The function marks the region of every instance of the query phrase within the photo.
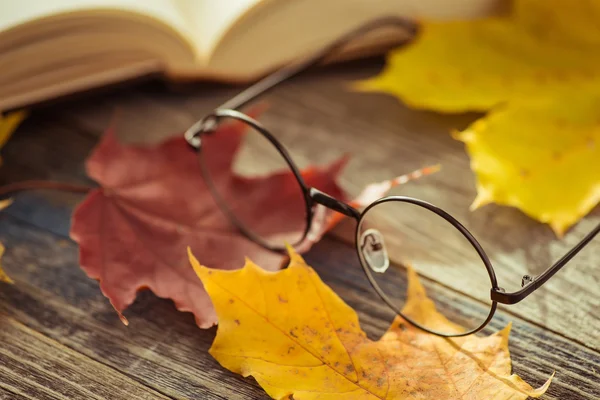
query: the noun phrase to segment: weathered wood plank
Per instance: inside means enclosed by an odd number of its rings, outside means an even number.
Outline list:
[[[442,163],[442,172],[399,188],[392,193],[417,197],[437,204],[455,216],[474,233],[493,260],[500,285],[509,291],[519,289],[522,275],[537,275],[567,251],[572,245],[600,221],[600,210],[596,210],[570,231],[563,240],[557,239],[547,226],[534,222],[515,209],[491,205],[471,213],[468,208],[475,196],[474,178],[469,169],[469,161],[462,144],[448,136],[449,129],[465,127],[476,115],[447,116],[407,109],[392,98],[380,95],[348,92],[347,85],[353,80],[375,74],[380,66],[369,63],[358,63],[351,66],[323,70],[291,81],[267,96],[273,108],[261,119],[290,150],[299,165],[329,162],[345,152],[354,156],[341,178],[342,184],[353,194],[370,182],[381,180],[427,165]],[[237,89],[208,86],[186,96],[165,93],[156,85],[148,85],[133,91],[102,96],[95,99],[45,111],[49,118],[58,118],[72,129],[98,137],[109,123],[118,108],[122,135],[131,141],[154,140],[182,130]],[[596,295],[600,282],[598,243],[593,243],[562,272],[533,296],[510,309],[524,318],[567,336],[596,349],[600,349],[600,298]],[[466,260],[458,269],[441,265],[436,268],[419,269],[421,273],[465,293],[482,284],[481,264]],[[434,246],[431,255],[434,260],[447,260],[448,250],[443,246]],[[397,222],[409,234],[417,229],[414,222],[408,225],[397,217]],[[41,132],[37,127],[29,125],[28,129]],[[54,135],[46,130],[43,135]]]
[[[0,388],[0,399],[3,400],[28,400],[28,399],[25,395],[11,391],[5,388],[1,387]]]
[[[158,300],[146,293],[127,313],[131,326],[125,327],[116,317],[114,311],[98,290],[96,282],[87,278],[77,266],[77,250],[75,245],[59,237],[33,230],[22,224],[10,221],[11,217],[3,216],[0,225],[0,239],[8,248],[3,263],[17,283],[13,286],[4,285],[0,294],[0,310],[26,325],[87,356],[133,377],[164,394],[176,398],[231,399],[260,398],[263,394],[259,388],[224,370],[207,353],[215,330],[203,332],[196,327],[190,314],[177,313],[171,302]]]
[[[158,299],[149,293],[143,293],[127,313],[131,325],[127,328],[121,324],[107,301],[98,291],[96,283],[86,278],[78,267],[76,246],[52,234],[36,229],[9,216],[2,216],[0,226],[0,240],[8,245],[4,264],[18,284],[0,290],[0,311],[51,338],[97,361],[123,372],[155,390],[174,398],[232,399],[263,398],[262,392],[252,380],[245,380],[224,370],[206,353],[215,334],[215,330],[199,331],[190,315],[176,312],[171,302]],[[600,396],[600,388],[594,370],[600,370],[600,354],[513,316],[501,314],[486,332],[499,329],[510,320],[514,321],[511,348],[516,372],[535,385],[540,385],[556,368],[557,376],[546,399],[593,399]],[[308,254],[307,259],[330,286],[359,312],[361,324],[370,337],[377,338],[386,330],[392,315],[370,288],[357,262],[354,250],[342,243],[327,239]],[[446,312],[484,313],[482,306],[453,291],[435,287]],[[436,283],[426,282],[428,289]],[[404,283],[398,282],[400,290]]]
[[[0,386],[13,393],[40,399],[95,399],[124,398],[145,400],[169,398],[144,386],[109,367],[94,361],[67,347],[56,342],[25,326],[6,314],[0,314]]]

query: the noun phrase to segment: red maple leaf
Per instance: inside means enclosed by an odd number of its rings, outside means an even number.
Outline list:
[[[148,288],[160,297],[172,299],[179,310],[193,312],[200,327],[208,327],[214,324],[216,317],[210,300],[188,263],[186,252],[187,245],[202,259],[204,264],[215,268],[236,269],[244,265],[244,258],[248,257],[266,268],[274,270],[280,267],[284,256],[264,249],[241,235],[218,208],[202,177],[197,155],[182,137],[170,139],[156,146],[132,146],[119,143],[113,131],[109,129],[86,162],[87,172],[101,187],[92,191],[74,213],[70,236],[80,245],[80,265],[90,277],[99,280],[101,289],[125,322],[121,312],[134,301],[137,291]],[[219,133],[211,136],[211,147],[221,149],[205,158],[212,171],[219,171],[220,175],[212,178],[218,180],[236,178],[234,187],[248,200],[241,212],[254,219],[268,216],[273,223],[273,233],[285,228],[283,221],[290,220],[290,211],[299,209],[291,205],[297,200],[297,192],[281,190],[295,181],[292,173],[287,171],[264,177],[250,178],[232,175],[230,167],[244,134],[240,124],[229,124],[220,128]],[[334,180],[347,160],[344,158],[324,168],[310,168],[302,172],[306,183],[340,198],[346,197]]]
[[[234,269],[243,267],[245,256],[267,269],[279,269],[285,256],[267,250],[249,240],[236,229],[219,209],[203,179],[197,154],[180,135],[155,146],[136,146],[120,144],[111,128],[103,137],[85,164],[87,172],[101,187],[92,191],[74,212],[70,235],[80,246],[80,266],[90,277],[99,281],[102,292],[107,297],[126,325],[127,321],[121,312],[134,301],[138,290],[149,289],[159,297],[172,299],[178,310],[193,312],[199,327],[211,327],[216,321],[216,315],[209,297],[188,262],[186,248],[190,247],[203,264],[213,268]],[[295,179],[289,170],[262,177],[241,177],[231,172],[231,166],[244,135],[242,124],[227,124],[205,139],[212,141],[211,148],[220,150],[205,155],[206,162],[213,174],[213,180],[220,184],[225,183],[230,193],[244,199],[235,214],[244,216],[244,222],[255,221],[274,234],[288,232],[292,228],[286,221],[306,217],[298,214],[298,190],[285,190],[295,184]],[[307,184],[343,200],[347,197],[334,180],[347,161],[345,157],[323,168],[309,168],[301,172]],[[302,250],[306,250],[341,218],[322,208],[316,215],[308,240],[303,243]],[[403,181],[398,179],[368,186],[355,205],[364,205],[383,195],[392,186]]]

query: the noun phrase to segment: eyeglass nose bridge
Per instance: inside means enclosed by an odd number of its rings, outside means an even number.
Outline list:
[[[360,218],[360,212],[350,205],[343,202],[315,188],[310,188],[308,192],[310,199],[316,203],[320,204],[328,208],[338,212],[345,215],[345,216],[353,218],[358,221]]]

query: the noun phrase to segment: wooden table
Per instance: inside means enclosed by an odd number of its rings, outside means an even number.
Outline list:
[[[8,248],[2,262],[17,284],[0,286],[0,399],[257,399],[267,397],[252,379],[244,379],[221,368],[207,352],[216,330],[198,330],[190,314],[177,312],[170,301],[162,300],[145,291],[126,312],[131,326],[122,325],[95,281],[88,279],[78,267],[78,248],[68,237],[70,213],[82,197],[64,193],[28,193],[17,196],[15,204],[0,215],[0,240]],[[262,119],[274,131],[301,165],[329,162],[346,151],[353,155],[339,182],[353,194],[369,182],[381,180],[430,164],[442,163],[442,172],[400,189],[402,193],[434,201],[463,221],[478,236],[495,263],[500,283],[508,290],[519,288],[522,275],[538,273],[596,224],[600,216],[598,209],[574,228],[562,241],[556,239],[548,227],[535,223],[516,210],[492,205],[472,213],[467,210],[475,195],[474,180],[463,145],[450,137],[447,130],[466,126],[476,115],[446,116],[407,109],[390,96],[348,92],[348,82],[375,74],[382,65],[379,60],[314,71],[284,85],[268,96],[272,107]],[[55,179],[73,182],[88,182],[82,163],[118,109],[118,128],[124,140],[154,141],[184,129],[238,89],[201,85],[184,93],[168,91],[158,84],[148,84],[36,110],[1,152],[5,163],[0,169],[1,184],[27,179]],[[510,348],[516,372],[535,387],[541,385],[554,370],[558,373],[545,399],[600,399],[600,243],[596,242],[546,286],[519,305],[501,309],[486,333],[494,332],[513,320]],[[363,328],[373,339],[384,333],[392,317],[365,280],[352,247],[330,235],[305,256],[329,285],[358,311]],[[482,304],[464,295],[464,281],[443,273],[431,277],[428,287],[439,281],[450,287],[438,300],[445,304],[457,304],[482,313]],[[466,282],[472,266],[465,265]]]

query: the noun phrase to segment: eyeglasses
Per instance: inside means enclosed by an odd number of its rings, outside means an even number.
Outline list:
[[[277,252],[285,252],[285,242],[297,246],[304,241],[311,229],[318,204],[356,220],[355,245],[362,268],[374,290],[393,311],[415,326],[430,333],[446,337],[464,336],[478,332],[490,322],[499,304],[516,304],[540,287],[562,268],[600,232],[600,223],[566,254],[537,277],[524,276],[521,283],[522,289],[509,293],[499,286],[492,263],[477,240],[459,221],[442,209],[425,201],[405,196],[388,196],[374,202],[361,212],[328,194],[308,186],[285,147],[260,122],[237,110],[282,82],[317,64],[359,36],[387,25],[401,28],[413,34],[416,30],[416,25],[400,18],[384,18],[369,23],[350,32],[305,60],[283,68],[266,77],[223,104],[191,127],[185,134],[186,141],[198,152],[203,174],[210,191],[222,210],[239,230],[251,240],[267,249]],[[271,151],[274,156],[263,160],[276,161],[293,173],[296,182],[283,181],[277,190],[286,193],[286,198],[293,199],[286,206],[291,211],[286,221],[276,221],[280,225],[285,225],[284,233],[270,231],[274,221],[249,219],[240,211],[244,206],[243,200],[223,189],[216,180],[217,172],[206,156],[220,150],[211,146],[211,135],[217,135],[216,127],[229,120],[240,122],[247,128],[247,134],[264,151]],[[466,291],[478,299],[485,299],[490,311],[486,314],[468,315],[465,310],[451,311],[445,316],[457,325],[444,331],[435,330],[435,321],[421,320],[416,322],[401,312],[405,299],[398,287],[398,282],[406,280],[406,269],[391,263],[390,258],[400,265],[412,264],[420,269],[452,275],[467,283]],[[467,262],[478,267],[465,270],[459,264]],[[278,207],[265,198],[265,207]],[[446,305],[445,310],[455,305]],[[481,284],[489,281],[490,286]]]

